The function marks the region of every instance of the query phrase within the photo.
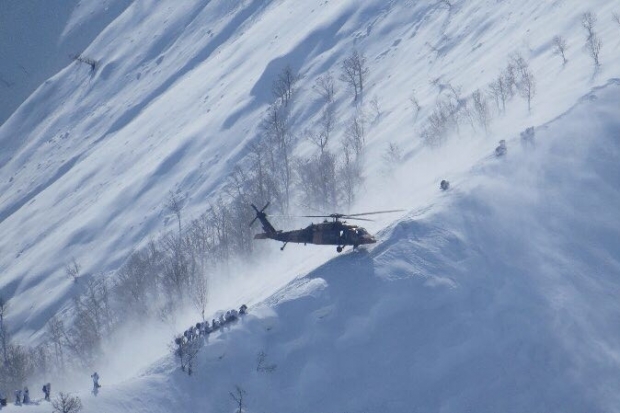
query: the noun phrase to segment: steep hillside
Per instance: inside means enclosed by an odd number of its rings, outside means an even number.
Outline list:
[[[615,326],[620,310],[617,298],[620,291],[620,225],[615,217],[620,200],[619,131],[620,80],[588,94],[578,105],[556,120],[537,129],[535,140],[522,146],[515,142],[504,159],[485,161],[471,176],[472,193],[453,190],[444,195],[451,200],[442,212],[414,213],[382,232],[383,243],[368,251],[353,252],[332,260],[289,284],[227,332],[212,334],[199,355],[194,377],[183,374],[169,356],[162,358],[156,367],[146,370],[141,377],[114,384],[97,398],[85,397],[88,409],[109,413],[130,405],[132,411],[166,412],[179,411],[233,411],[234,403],[228,394],[238,386],[244,390],[246,411],[359,412],[441,411],[512,412],[546,411],[550,412],[619,411],[617,393],[610,390],[620,385],[620,334]]]
[[[403,215],[382,216],[366,227],[384,238],[378,246],[333,259],[334,249],[290,244],[282,254],[277,243],[265,245],[259,257],[229,263],[225,271],[211,273],[207,315],[247,302],[253,315],[209,344],[193,377],[182,376],[168,354],[171,337],[199,317],[193,310],[172,314],[166,325],[126,325],[113,338],[115,345],[97,367],[111,389],[95,399],[81,392],[86,406],[94,411],[178,411],[178,399],[186,411],[228,409],[235,383],[247,390],[251,410],[400,411],[418,405],[421,411],[499,410],[612,411],[617,337],[609,323],[616,314],[618,248],[614,212],[618,204],[617,125],[620,29],[613,17],[620,9],[611,1],[439,1],[261,1],[109,1],[103,2],[15,2],[3,10],[3,49],[11,58],[0,63],[0,75],[20,72],[14,66],[30,42],[58,59],[37,52],[28,62],[38,73],[18,83],[23,91],[3,100],[0,112],[21,102],[38,81],[46,78],[0,127],[0,295],[9,299],[8,325],[16,343],[33,346],[46,341],[45,325],[54,314],[71,321],[74,297],[84,288],[66,275],[66,265],[78,260],[83,278],[112,280],[131,254],[178,225],[165,204],[171,193],[184,199],[184,224],[215,204],[235,167],[247,168],[250,151],[261,138],[261,122],[274,99],[272,83],[288,65],[300,78],[289,108],[293,156],[303,160],[315,149],[306,137],[320,124],[322,107],[314,87],[318,78],[331,73],[337,82],[333,106],[335,123],[329,149],[341,157],[352,118],[364,120],[363,184],[349,212],[403,207]],[[367,70],[363,98],[357,101],[340,77],[342,61],[356,49],[366,57]],[[503,103],[488,85],[526,74],[531,81],[529,109],[526,92],[513,81]],[[25,33],[22,24],[33,8],[46,17],[53,8],[56,15]],[[255,358],[263,350],[278,367],[273,374],[256,373]],[[535,147],[520,148],[519,134],[528,127],[536,127]],[[79,49],[86,62],[72,62],[59,71],[68,49]],[[73,376],[58,386],[80,393],[85,379]],[[508,157],[498,160],[491,156],[499,140],[508,141]],[[587,46],[588,38],[601,40],[597,66]],[[297,182],[290,212],[294,212],[306,188]],[[556,53],[555,35],[566,41],[566,62]],[[595,13],[590,38],[582,22],[585,12]],[[440,179],[450,179],[453,189],[445,194],[437,189]],[[292,229],[309,222],[281,220],[277,226]],[[476,91],[485,97],[483,109],[476,109]]]
[[[48,0],[43,3],[37,0],[21,0],[19,1],[5,1],[0,4],[0,51],[3,62],[0,69],[0,124],[4,123],[40,84],[66,66],[90,44],[97,35],[129,5],[130,0],[107,0],[103,2],[91,2],[75,0]]]

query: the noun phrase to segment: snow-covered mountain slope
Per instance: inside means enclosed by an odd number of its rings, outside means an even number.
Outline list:
[[[72,0],[48,0],[43,3],[37,0],[21,0],[19,1],[3,1],[0,5],[0,55],[3,61],[0,71],[0,124],[7,120],[13,112],[41,83],[66,66],[90,44],[97,35],[129,5],[130,0],[107,0],[99,2]]]
[[[132,411],[157,412],[186,411],[233,411],[234,404],[229,395],[238,386],[245,390],[246,411],[455,412],[515,412],[546,411],[551,412],[618,411],[618,394],[612,390],[620,384],[620,333],[615,325],[620,309],[620,228],[616,208],[620,203],[619,133],[620,79],[584,97],[577,106],[554,121],[539,128],[534,145],[512,145],[506,158],[484,162],[471,176],[473,190],[467,194],[455,189],[445,194],[450,206],[440,212],[414,213],[382,232],[383,242],[369,251],[361,250],[334,259],[286,286],[227,332],[213,334],[199,355],[195,375],[188,378],[168,356],[137,378],[114,384],[97,398],[85,397],[87,410],[112,413],[130,405]],[[258,355],[266,355],[258,371]]]
[[[1,262],[3,292],[16,298],[12,315],[16,323],[34,330],[72,294],[71,284],[64,274],[64,266],[75,256],[87,274],[113,271],[139,243],[161,230],[163,203],[170,189],[189,196],[186,216],[197,216],[254,137],[261,116],[270,99],[271,82],[279,70],[289,63],[307,78],[298,95],[299,131],[309,126],[314,95],[311,89],[313,79],[331,69],[337,74],[341,60],[355,46],[369,57],[367,96],[377,96],[382,116],[369,131],[369,180],[362,206],[375,207],[378,199],[413,207],[427,203],[427,196],[439,177],[465,171],[500,138],[509,138],[526,126],[540,124],[567,109],[575,99],[617,72],[611,2],[601,1],[588,5],[601,16],[597,29],[605,43],[601,56],[602,67],[595,73],[583,46],[584,30],[580,26],[581,4],[566,2],[470,2],[455,2],[450,9],[444,4],[370,1],[361,6],[356,2],[226,2],[134,2],[92,42],[83,54],[100,62],[94,73],[88,65],[73,63],[42,85],[0,128],[2,182],[0,186],[0,225],[3,233]],[[448,83],[463,87],[463,95],[492,81],[514,51],[530,58],[538,89],[530,117],[523,101],[510,102],[509,114],[495,123],[488,138],[462,139],[455,152],[441,156],[451,160],[428,165],[425,151],[421,152],[409,100],[413,89],[422,107],[421,120],[431,112],[438,93]],[[404,169],[411,197],[381,182],[381,155],[388,142],[396,142],[411,160]],[[569,41],[568,62],[564,67],[553,53],[550,38],[558,32]],[[351,99],[340,84],[339,99],[345,104]],[[338,112],[343,121],[349,116],[344,107]],[[424,174],[415,168],[425,164]]]
[[[0,126],[0,294],[10,297],[9,323],[17,340],[25,344],[40,342],[45,321],[70,305],[76,288],[63,269],[75,257],[86,273],[101,277],[117,269],[136,247],[174,225],[162,206],[170,190],[188,197],[183,215],[195,218],[214,199],[234,165],[241,164],[267,106],[272,102],[271,82],[286,64],[303,75],[293,106],[298,137],[315,123],[318,112],[313,80],[331,70],[337,78],[343,58],[356,47],[369,59],[365,102],[376,101],[367,132],[366,183],[356,206],[359,210],[405,208],[410,214],[396,224],[389,216],[367,226],[373,233],[385,227],[384,242],[368,252],[351,253],[324,264],[334,253],[331,248],[294,246],[214,284],[210,312],[247,302],[260,310],[205,349],[195,378],[181,377],[165,354],[173,332],[147,335],[118,344],[127,351],[106,361],[109,392],[84,401],[89,410],[179,411],[178,401],[189,411],[230,408],[228,392],[236,382],[249,392],[248,404],[276,410],[399,410],[419,405],[421,410],[531,410],[541,406],[552,411],[612,410],[617,338],[608,322],[617,312],[611,291],[617,290],[617,230],[613,214],[618,204],[617,131],[618,85],[608,80],[620,77],[618,26],[611,17],[619,7],[610,1],[456,1],[435,3],[407,1],[223,1],[110,1],[109,22],[82,52],[99,63],[96,70],[75,61],[48,79]],[[494,80],[515,52],[527,59],[537,84],[530,114],[523,98],[511,99],[504,115],[495,115],[487,132],[464,125],[440,148],[428,149],[419,136],[440,97],[459,90],[463,98]],[[107,10],[84,0],[59,17],[54,33],[75,33],[75,28]],[[599,16],[594,29],[603,42],[597,69],[584,47],[586,35],[580,19],[587,10]],[[355,109],[343,83],[337,93],[338,135]],[[537,126],[537,148],[518,154],[518,133],[530,126]],[[384,153],[390,142],[398,145],[404,161],[385,176]],[[255,373],[256,352],[264,350],[278,367],[272,375]],[[499,163],[488,158],[499,139],[508,139],[509,157]],[[568,62],[564,66],[551,41],[556,34],[566,38]],[[453,191],[441,194],[436,186],[443,177],[452,181]],[[178,320],[179,326],[197,320],[189,312]],[[417,115],[411,106],[412,95],[422,107]],[[55,68],[51,63],[40,68],[42,75]],[[149,352],[136,350],[148,340]],[[78,379],[66,389],[79,391]],[[309,150],[301,141],[297,154]]]

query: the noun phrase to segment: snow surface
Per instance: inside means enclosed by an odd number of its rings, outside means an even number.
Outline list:
[[[46,50],[47,33],[60,33],[56,47],[85,25],[93,30],[83,54],[101,62],[96,71],[73,62],[42,83],[0,127],[0,293],[11,298],[10,324],[19,343],[38,344],[46,321],[54,314],[69,314],[76,288],[63,269],[74,256],[92,276],[110,276],[136,247],[175,224],[162,208],[169,190],[188,196],[186,216],[198,216],[216,196],[230,170],[241,161],[271,98],[271,80],[287,63],[305,76],[294,104],[296,124],[301,132],[316,120],[317,103],[311,87],[315,78],[330,69],[337,74],[341,60],[355,47],[367,54],[370,69],[365,100],[376,97],[380,108],[368,130],[367,183],[356,210],[406,208],[404,216],[385,216],[366,227],[382,239],[375,247],[335,257],[332,248],[289,245],[283,254],[276,250],[260,263],[240,266],[230,278],[214,280],[209,312],[249,303],[252,313],[228,331],[210,337],[192,377],[181,374],[167,347],[174,333],[198,319],[194,311],[180,315],[174,324],[121,331],[99,371],[103,386],[98,398],[89,394],[89,373],[52,389],[76,392],[89,412],[136,411],[155,412],[234,411],[229,393],[237,384],[247,391],[247,411],[351,412],[454,411],[620,411],[618,398],[620,346],[618,291],[620,287],[619,155],[620,121],[620,27],[610,18],[620,7],[612,1],[453,1],[450,9],[442,2],[384,1],[169,1],[110,2],[111,14],[98,2],[80,1],[61,10],[51,2],[35,7],[58,11],[58,18],[40,20],[28,37]],[[445,85],[462,86],[464,97],[493,80],[516,51],[529,61],[538,84],[531,115],[524,99],[511,100],[505,115],[495,118],[488,133],[466,128],[439,149],[424,148],[417,134]],[[584,49],[585,33],[579,21],[587,9],[598,13],[597,32],[602,39],[601,68],[595,69]],[[23,33],[22,18],[34,2],[24,2],[8,11],[2,2],[3,32]],[[387,177],[382,155],[390,142],[398,144],[406,161]],[[39,53],[24,58],[43,80],[57,69]],[[337,116],[345,121],[355,108],[340,84]],[[552,36],[563,35],[569,44],[567,65],[553,53]],[[271,373],[256,371],[256,357],[262,350],[277,368]],[[535,146],[521,146],[518,135],[528,126],[536,126]],[[508,155],[498,160],[490,156],[499,139],[508,140]],[[26,42],[9,35],[10,54],[16,57]],[[415,121],[409,100],[414,90],[423,110]],[[45,405],[10,407],[6,411],[46,410]],[[450,179],[453,189],[442,194],[438,189],[440,179]],[[30,91],[36,75],[17,86]],[[3,59],[0,73],[16,69]]]

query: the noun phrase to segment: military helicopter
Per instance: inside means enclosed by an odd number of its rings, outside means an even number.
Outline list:
[[[365,218],[359,218],[359,216],[396,212],[403,210],[396,210],[378,211],[353,214],[345,214],[335,213],[328,215],[303,215],[303,217],[326,218],[322,223],[316,224],[312,223],[304,229],[288,231],[276,230],[268,220],[265,211],[269,205],[269,201],[260,211],[254,204],[250,204],[256,213],[256,217],[251,221],[250,226],[258,219],[261,222],[264,233],[255,234],[254,239],[273,239],[284,243],[280,249],[284,250],[285,246],[290,242],[296,243],[326,245],[337,245],[336,252],[341,253],[346,245],[350,245],[356,248],[360,245],[367,244],[376,243],[376,239],[365,229],[356,225],[348,224],[340,219],[350,219],[368,221],[373,221]],[[330,222],[327,218],[331,218]]]

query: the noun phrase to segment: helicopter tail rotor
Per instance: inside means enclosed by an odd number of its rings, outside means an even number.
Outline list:
[[[260,211],[252,202],[251,207],[255,210],[256,214],[256,217],[250,222],[249,226],[251,227],[257,219],[259,219],[262,215],[262,217],[266,217],[266,213],[263,213],[270,204],[270,202],[267,202],[267,203]]]
[[[266,202],[268,203],[260,210],[253,204],[251,204],[252,208],[256,211],[256,217],[251,221],[250,226],[258,219],[261,223],[264,232],[267,237],[273,236],[277,232],[270,222],[269,222],[267,218],[267,214],[264,212],[270,204],[270,202]],[[256,234],[259,235],[261,234]]]

